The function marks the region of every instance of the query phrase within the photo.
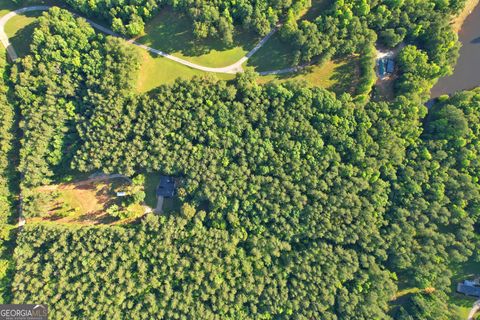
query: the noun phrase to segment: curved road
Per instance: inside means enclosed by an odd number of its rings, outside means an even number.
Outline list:
[[[480,300],[477,300],[473,305],[473,306],[468,316],[468,320],[473,320],[475,319],[475,315],[480,312]]]
[[[174,61],[183,65],[196,69],[208,72],[232,74],[243,72],[242,64],[244,63],[263,46],[266,41],[277,31],[274,28],[270,33],[265,36],[255,47],[242,58],[233,64],[225,67],[215,68],[202,66],[169,54],[142,44],[133,40],[127,40],[127,42],[153,53]],[[37,11],[45,11],[51,8],[48,6],[30,6],[12,11],[0,18],[0,40],[6,49],[8,55],[12,61],[15,61],[18,57],[17,53],[9,41],[9,40],[4,28],[6,23],[13,17],[26,12]],[[103,33],[118,37],[123,37],[109,29],[102,26],[88,19],[84,18],[90,25]],[[261,72],[262,75],[284,73],[298,70],[298,67],[279,70]]]

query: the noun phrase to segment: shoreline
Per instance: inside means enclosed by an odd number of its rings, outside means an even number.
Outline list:
[[[467,18],[472,12],[480,2],[480,0],[467,0],[467,1],[463,10],[455,17],[454,18],[451,23],[453,29],[456,33],[460,32],[464,23]]]

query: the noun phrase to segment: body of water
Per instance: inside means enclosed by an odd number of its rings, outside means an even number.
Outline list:
[[[434,98],[444,94],[452,94],[458,91],[472,89],[480,85],[480,5],[477,5],[473,12],[466,19],[459,34],[459,39],[462,44],[462,48],[460,50],[460,54],[456,67],[455,65],[454,73],[450,76],[439,79],[438,83],[433,88],[430,95]]]

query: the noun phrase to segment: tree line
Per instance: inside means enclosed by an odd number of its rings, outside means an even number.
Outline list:
[[[193,31],[196,37],[200,38],[213,37],[219,37],[227,43],[232,43],[235,26],[241,26],[262,35],[266,35],[281,19],[287,10],[291,9],[298,12],[309,4],[307,0],[257,0],[253,1],[249,0],[200,1],[196,0],[176,1],[168,0],[125,2],[116,0],[112,1],[101,0],[97,1],[83,1],[64,0],[67,4],[73,8],[90,17],[97,17],[108,21],[114,31],[129,36],[143,34],[145,23],[166,6],[171,6],[175,10],[186,14],[193,20]]]
[[[53,7],[39,19],[32,38],[31,53],[12,68],[11,77],[15,91],[16,101],[21,116],[20,127],[23,132],[18,169],[23,174],[22,185],[25,208],[35,207],[35,203],[42,195],[35,191],[34,187],[48,183],[56,172],[68,171],[72,156],[77,147],[76,141],[78,136],[76,126],[79,120],[79,114],[87,114],[94,105],[83,102],[85,94],[95,97],[99,91],[105,93],[104,88],[115,85],[117,90],[128,90],[132,87],[130,79],[135,76],[138,65],[138,60],[135,52],[131,46],[127,46],[123,40],[112,37],[105,38],[102,34],[96,34],[91,26],[84,19],[74,18],[69,12]]]
[[[18,190],[14,187],[18,177],[15,171],[14,164],[16,158],[15,149],[15,141],[14,136],[17,132],[15,130],[15,112],[13,104],[11,102],[11,96],[9,88],[6,55],[5,50],[0,50],[0,303],[7,303],[11,298],[11,279],[14,270],[12,257],[13,249],[13,242],[15,237],[16,211],[16,203],[15,194]]]
[[[137,63],[132,51],[120,42],[92,33],[66,11],[53,9],[40,21],[32,51],[37,54],[22,59],[12,72],[25,131],[20,158],[27,188],[42,184],[68,164],[80,171],[122,172],[128,175],[153,170],[183,178],[185,182],[178,194],[184,204],[179,212],[167,217],[148,216],[141,225],[124,228],[65,228],[48,225],[29,225],[21,235],[15,257],[18,271],[13,284],[14,301],[41,300],[50,302],[55,317],[78,318],[137,318],[146,314],[153,318],[252,319],[389,319],[389,302],[395,291],[398,276],[410,279],[411,284],[421,288],[436,287],[438,293],[417,296],[399,312],[406,320],[410,316],[425,319],[423,305],[444,308],[451,264],[466,261],[478,244],[478,122],[480,94],[477,89],[440,102],[429,113],[423,104],[433,80],[449,68],[452,61],[439,52],[457,53],[458,45],[446,46],[440,33],[421,49],[414,44],[405,47],[398,58],[401,72],[394,101],[354,101],[348,93],[338,97],[322,88],[306,88],[298,83],[257,85],[254,73],[246,72],[229,83],[206,77],[165,85],[145,94],[132,93],[131,82]],[[49,117],[39,126],[35,120]],[[29,169],[30,162],[42,168]],[[67,47],[64,39],[74,39]]]
[[[297,21],[297,16],[292,12],[288,13],[281,31],[282,37],[297,48],[297,62],[307,62],[318,56],[327,59],[333,56],[342,56],[356,52],[366,44],[378,39],[378,43],[387,48],[392,48],[403,42],[416,45],[420,49],[427,51],[432,59],[436,60],[443,69],[442,74],[447,74],[456,57],[451,55],[453,47],[456,43],[456,34],[451,30],[450,23],[451,18],[464,6],[466,0],[442,1],[415,0],[397,1],[366,1],[338,0],[332,2],[330,6],[312,21],[304,19]]]

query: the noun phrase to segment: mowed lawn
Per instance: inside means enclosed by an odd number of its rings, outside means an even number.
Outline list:
[[[195,38],[192,31],[192,22],[190,18],[169,8],[165,8],[146,25],[145,34],[137,39],[137,41],[201,65],[213,67],[223,67],[236,62],[255,46],[260,37],[249,32],[236,30],[233,45],[225,46],[221,40],[212,38],[201,40]],[[140,58],[141,64],[135,88],[140,92],[147,92],[163,84],[171,84],[178,78],[187,80],[197,76],[204,76],[209,74],[221,80],[232,80],[236,75],[216,73],[208,73],[185,66],[163,57],[158,56],[140,48],[136,48]],[[311,66],[300,72],[280,75],[263,76],[259,78],[259,82],[263,83],[275,80],[283,81],[292,80],[305,80],[309,85],[349,91],[345,86],[352,83],[351,79],[356,77],[353,64],[343,60],[328,61],[320,65]],[[243,67],[252,68],[258,72],[289,68],[293,63],[294,48],[280,39],[279,35],[275,34]],[[40,16],[43,12],[30,12],[12,18],[6,25],[6,31],[12,44],[21,58],[28,53],[36,18]],[[0,0],[0,16],[7,13],[13,9],[37,3],[43,3],[46,1],[25,1],[17,4],[6,0]],[[314,0],[312,10],[316,16],[328,0]],[[310,10],[304,17],[309,16]]]
[[[345,92],[349,92],[354,94],[356,80],[359,77],[358,60],[354,58],[352,59],[342,59],[327,61],[322,64],[320,64],[309,66],[297,72],[273,75],[260,76],[258,82],[261,83],[266,83],[274,80],[277,81],[282,82],[294,80],[299,81],[305,81],[307,85],[329,89],[338,94]]]
[[[28,12],[21,15],[14,16],[6,23],[5,27],[5,31],[9,38],[10,42],[19,56],[19,57],[23,57],[29,53],[30,44],[32,40],[33,31],[35,27],[35,23],[38,17],[42,15],[42,11],[36,11],[34,12]]]
[[[137,80],[136,88],[138,92],[146,92],[164,84],[170,84],[179,79],[189,80],[195,76],[204,76],[210,73],[195,69],[182,65],[176,62],[160,56],[154,55],[140,48],[137,48],[141,60],[141,64]],[[216,73],[213,75],[219,79],[229,80],[232,79],[236,76],[232,74],[224,74]]]
[[[209,67],[224,67],[235,63],[249,52],[261,38],[259,36],[239,28],[235,31],[233,44],[229,45],[225,45],[220,39],[216,38],[198,39],[194,36],[193,29],[193,23],[191,19],[185,15],[166,7],[156,16],[145,25],[145,34],[136,38],[138,42],[173,55],[198,64]]]

